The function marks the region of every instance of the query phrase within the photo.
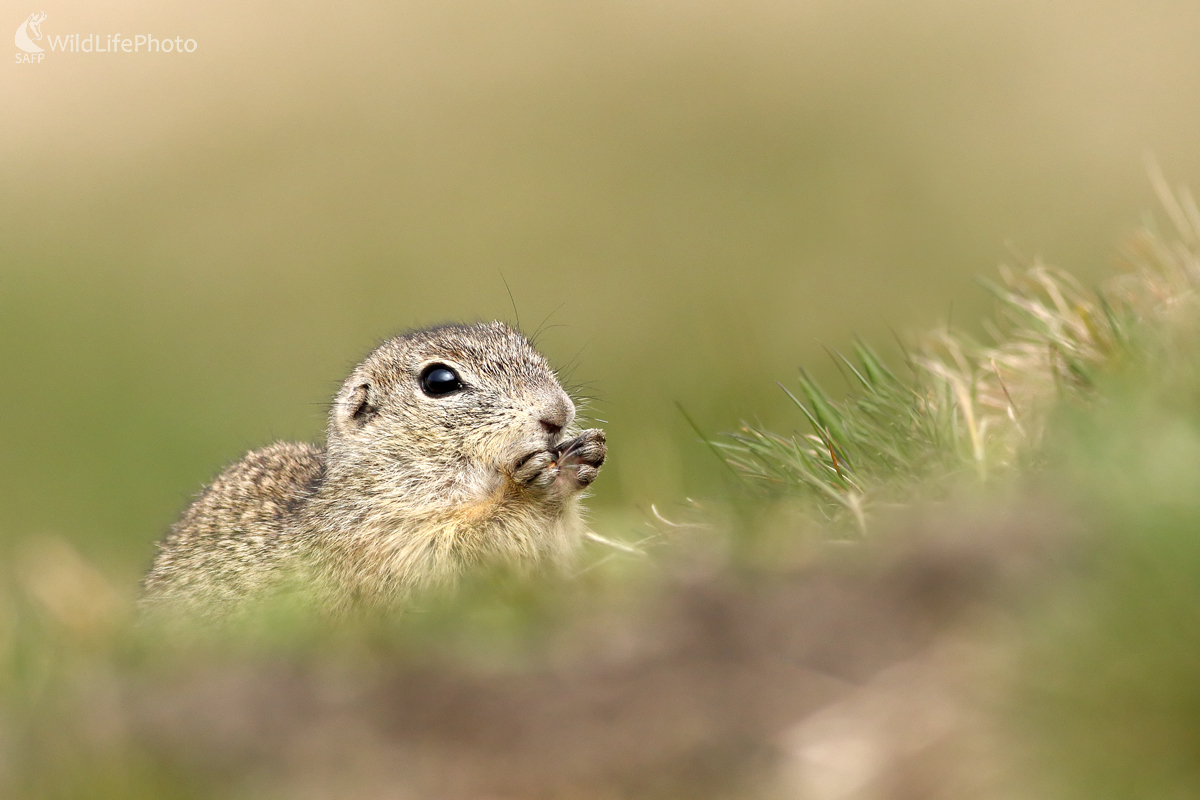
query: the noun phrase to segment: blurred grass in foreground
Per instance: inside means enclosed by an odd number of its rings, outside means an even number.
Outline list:
[[[749,484],[654,517],[646,538],[625,550],[593,542],[582,574],[567,582],[520,583],[482,577],[453,598],[430,598],[411,615],[359,627],[317,631],[280,616],[235,635],[170,642],[130,626],[128,601],[66,543],[48,539],[15,554],[0,597],[0,789],[17,797],[787,797],[819,799],[882,797],[1190,797],[1200,794],[1200,491],[1200,217],[1188,195],[1161,192],[1177,236],[1141,232],[1131,240],[1127,271],[1090,292],[1040,265],[996,289],[1005,320],[988,346],[944,330],[910,350],[911,377],[892,372],[864,345],[842,365],[859,388],[840,401],[805,376],[796,404],[811,433],[782,436],[757,426],[713,442]]]

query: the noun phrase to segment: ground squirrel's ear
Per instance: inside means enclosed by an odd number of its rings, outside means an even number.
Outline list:
[[[349,423],[361,426],[369,422],[378,412],[378,407],[372,402],[373,390],[370,383],[363,383],[355,388],[350,394],[345,403],[344,412]]]

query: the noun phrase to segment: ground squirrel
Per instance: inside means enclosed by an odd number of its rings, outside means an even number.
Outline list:
[[[143,609],[180,611],[200,618],[226,618],[297,579],[319,601],[321,610],[337,613],[360,607],[394,608],[418,588],[449,584],[475,564],[565,565],[582,536],[579,495],[594,480],[607,452],[603,430],[574,428],[575,407],[547,362],[520,333],[499,322],[420,329],[384,342],[351,372],[332,402],[325,447],[281,442],[253,452],[223,472],[197,498],[165,537],[144,583]]]

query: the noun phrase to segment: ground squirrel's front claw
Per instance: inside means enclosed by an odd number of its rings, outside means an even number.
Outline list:
[[[558,448],[559,462],[561,467],[567,467],[579,465],[587,465],[598,468],[603,464],[606,456],[606,438],[602,429],[589,429],[570,441],[560,444]]]
[[[584,464],[577,467],[575,477],[576,482],[582,487],[586,487],[592,483],[598,475],[598,471],[597,467]]]
[[[559,459],[558,464],[561,473],[560,481],[568,491],[576,491],[591,484],[598,475],[598,470],[605,460],[607,450],[605,433],[599,429],[590,429],[571,440],[560,445],[557,449]]]
[[[556,462],[556,454],[551,451],[535,451],[519,462],[512,473],[512,479],[517,483],[528,487],[541,488],[548,486],[557,478],[559,472]]]

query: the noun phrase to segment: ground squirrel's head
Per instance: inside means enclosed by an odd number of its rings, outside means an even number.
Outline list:
[[[328,432],[328,469],[332,475],[359,476],[378,486],[385,480],[389,488],[416,493],[430,490],[471,493],[483,487],[477,485],[508,473],[532,452],[554,448],[572,427],[576,408],[547,362],[522,335],[501,322],[467,325],[449,325],[414,331],[383,343],[354,370],[334,399]]]

